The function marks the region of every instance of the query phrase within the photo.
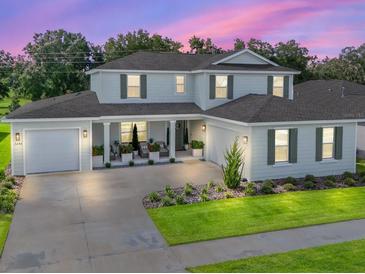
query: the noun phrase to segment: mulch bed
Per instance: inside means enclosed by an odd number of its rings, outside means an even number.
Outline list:
[[[223,185],[223,182],[213,182],[213,187],[209,188],[208,189],[207,184],[201,185],[193,185],[193,190],[191,195],[184,195],[184,187],[172,188],[175,193],[175,197],[180,195],[184,197],[185,204],[190,204],[202,202],[201,195],[203,189],[207,189],[207,196],[209,200],[217,200],[229,198],[235,198],[247,196],[245,193],[247,182],[242,182],[238,188],[234,189],[229,189]],[[313,181],[314,185],[310,189],[305,183],[305,178],[296,179],[292,184],[296,187],[294,191],[315,190],[320,190],[334,188],[341,188],[350,187],[344,183],[345,177],[341,175],[338,176],[330,176],[335,178],[333,186],[327,186],[324,182],[328,181],[328,177],[316,177]],[[143,199],[143,204],[145,208],[158,208],[164,206],[161,200],[166,196],[165,191],[158,191],[157,193],[161,199],[159,202],[151,202],[147,194]],[[283,186],[288,183],[288,179],[281,179],[271,180],[273,184],[273,194],[287,192]],[[357,182],[351,187],[356,187],[365,186],[365,177],[361,178],[358,174],[353,174],[352,177]],[[256,191],[256,195],[266,195],[261,191],[264,181],[255,181]],[[217,189],[218,184],[224,191],[218,192]],[[173,199],[175,205],[177,200]]]

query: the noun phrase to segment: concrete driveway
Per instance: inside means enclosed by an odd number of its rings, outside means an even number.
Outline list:
[[[21,199],[17,204],[11,229],[0,264],[1,271],[26,272],[164,272],[184,271],[184,267],[165,242],[146,213],[141,201],[148,192],[160,190],[167,184],[174,186],[180,186],[187,182],[198,184],[207,183],[210,179],[221,181],[221,173],[219,167],[209,162],[193,161],[183,163],[168,165],[101,170],[84,173],[75,173],[29,176],[27,177],[21,193]]]

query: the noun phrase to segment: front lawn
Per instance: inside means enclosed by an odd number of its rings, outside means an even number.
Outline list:
[[[8,232],[9,232],[10,226],[12,219],[12,215],[10,214],[0,214],[0,255],[1,255],[6,241]]]
[[[5,169],[8,165],[10,161],[11,156],[10,141],[10,125],[5,123],[0,123],[0,170]]]
[[[365,187],[358,187],[354,188],[334,189],[315,191],[289,192],[280,194],[220,200],[177,206],[148,209],[148,213],[167,242],[171,245],[228,237],[244,235],[304,226],[342,221],[354,219],[365,218]]]
[[[220,272],[231,273],[268,273],[313,272],[341,273],[352,272],[365,272],[365,262],[364,258],[365,250],[365,240],[355,240],[357,241],[346,242],[318,247],[298,250],[284,253],[274,254],[224,262],[221,263],[190,268],[188,270],[192,272],[203,272],[216,273]]]

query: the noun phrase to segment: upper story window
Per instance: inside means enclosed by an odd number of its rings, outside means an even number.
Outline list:
[[[273,95],[275,96],[284,97],[284,77],[282,76],[274,76],[273,79]]]
[[[147,141],[147,122],[145,121],[139,121],[137,122],[122,122],[121,125],[121,142],[124,143],[128,143],[132,142],[133,130],[135,124],[137,126],[137,130],[138,140],[143,142]]]
[[[138,75],[128,75],[127,78],[127,97],[130,98],[140,98],[140,76]]]
[[[181,75],[177,75],[176,78],[176,92],[179,93],[184,93],[185,91],[185,76]]]
[[[227,76],[217,75],[216,77],[215,94],[215,98],[227,98],[227,94],[228,78]]]
[[[322,158],[325,159],[329,159],[334,157],[334,128],[332,127],[330,128],[323,128],[322,150]]]
[[[288,162],[289,160],[289,130],[285,129],[286,130],[275,130],[275,162]]]

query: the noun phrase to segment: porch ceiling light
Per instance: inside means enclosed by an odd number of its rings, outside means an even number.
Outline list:
[[[87,134],[88,136],[87,131],[86,129],[84,130],[83,131],[83,138],[87,138]]]
[[[201,127],[202,131],[205,132],[206,130],[206,125],[204,123]]]
[[[15,135],[15,140],[16,142],[20,142],[20,134],[18,131]]]

